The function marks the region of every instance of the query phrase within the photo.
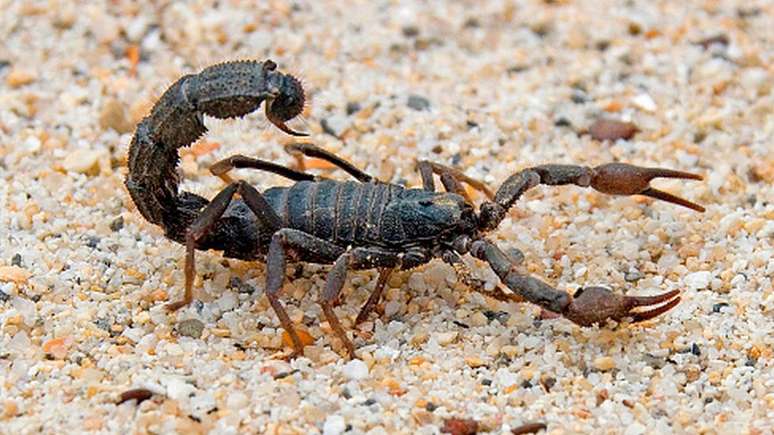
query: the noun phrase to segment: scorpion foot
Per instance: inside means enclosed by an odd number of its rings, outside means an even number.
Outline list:
[[[589,326],[595,323],[603,323],[608,320],[620,321],[628,317],[634,322],[639,322],[651,319],[671,309],[680,302],[679,291],[675,290],[654,296],[624,296],[616,294],[609,290],[601,287],[591,287],[578,290],[562,314],[571,321],[582,326]],[[633,311],[640,307],[651,307],[661,303],[665,304],[645,311]]]
[[[169,303],[164,306],[167,312],[174,312],[187,305],[188,305],[189,301],[184,300],[180,300],[178,301]]]

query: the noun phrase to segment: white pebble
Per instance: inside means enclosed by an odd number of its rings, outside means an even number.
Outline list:
[[[23,318],[25,325],[30,326],[34,325],[36,314],[36,307],[35,303],[30,300],[20,297],[16,296],[11,300],[11,304]]]
[[[227,312],[233,310],[237,303],[236,296],[232,291],[226,291],[218,300],[218,306],[222,312]]]
[[[349,127],[350,123],[348,118],[342,115],[332,115],[324,120],[327,126],[335,136],[339,136]]]
[[[741,76],[740,82],[745,89],[751,91],[756,91],[763,90],[768,80],[769,75],[765,69],[755,67],[757,68],[751,68],[745,69]]]
[[[632,100],[633,104],[639,108],[645,111],[650,112],[656,112],[657,106],[655,102],[650,95],[642,93],[636,96]]]
[[[503,368],[498,370],[497,374],[495,375],[495,379],[498,385],[504,388],[506,388],[516,384],[518,381],[518,375],[507,370]]]
[[[174,356],[178,356],[183,354],[184,353],[182,348],[179,344],[170,342],[166,344],[165,349],[168,354]]]
[[[231,392],[228,396],[226,403],[227,408],[230,409],[235,410],[243,408],[248,404],[248,397],[244,393],[236,391],[237,392]]]
[[[702,289],[707,288],[710,283],[712,279],[712,273],[708,271],[701,271],[699,272],[695,272],[687,275],[684,279],[685,284],[689,287],[693,289]]]
[[[41,147],[42,144],[40,140],[37,136],[29,136],[24,142],[24,147],[28,151],[33,153],[39,151]]]
[[[84,173],[90,172],[93,168],[97,167],[98,161],[103,154],[101,151],[89,150],[76,150],[65,157],[62,162],[62,166],[65,170],[73,172]]]
[[[369,369],[367,365],[363,361],[358,359],[354,359],[345,364],[342,370],[343,374],[349,379],[354,380],[362,380],[367,378],[369,374]]]
[[[442,346],[445,346],[452,343],[457,337],[457,332],[454,331],[450,332],[445,332],[433,334],[433,337],[438,344]]]
[[[323,435],[338,435],[342,433],[346,430],[346,425],[343,417],[336,415],[332,415],[327,418],[324,424],[323,429]]]
[[[30,349],[31,344],[30,340],[25,331],[20,331],[16,333],[8,344],[7,349],[12,352],[23,353]]]
[[[629,424],[624,432],[625,435],[637,435],[644,434],[646,430],[646,428],[641,424],[637,422],[632,422],[634,423]]]
[[[144,333],[144,329],[137,327],[139,328],[127,328],[123,331],[123,335],[134,343],[138,343],[143,337]]]
[[[385,306],[385,316],[386,318],[390,318],[394,316],[399,313],[400,310],[402,305],[400,302],[394,301],[389,301]]]
[[[167,383],[167,395],[174,400],[178,400],[182,401],[187,399],[195,392],[196,388],[181,379],[177,378],[171,378]]]

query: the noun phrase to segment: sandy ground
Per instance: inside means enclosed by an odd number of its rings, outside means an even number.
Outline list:
[[[371,433],[438,433],[450,418],[474,419],[482,432],[505,433],[527,422],[545,422],[549,433],[771,433],[774,429],[774,254],[774,96],[774,8],[770,2],[609,2],[419,2],[260,2],[212,1],[155,5],[129,2],[0,1],[0,433]],[[305,358],[284,362],[281,329],[263,294],[264,265],[225,259],[216,251],[197,255],[196,303],[170,316],[162,305],[182,293],[183,249],[141,218],[123,186],[127,148],[134,127],[170,82],[218,61],[238,58],[271,59],[303,79],[309,99],[304,118],[291,126],[312,133],[311,139],[385,180],[419,185],[414,163],[419,157],[454,164],[494,187],[522,167],[549,162],[595,165],[613,160],[703,173],[705,181],[660,181],[657,186],[707,206],[705,214],[642,198],[610,197],[580,187],[538,188],[527,193],[492,237],[504,247],[522,249],[529,272],[570,293],[585,285],[604,284],[626,294],[653,294],[680,288],[682,304],[647,324],[581,328],[563,319],[543,320],[534,305],[500,303],[469,291],[442,262],[394,276],[378,314],[353,334],[361,360],[347,363],[315,303],[326,268],[309,266],[293,271],[285,296],[292,319],[311,336]],[[183,187],[211,198],[223,184],[206,170],[213,161],[237,152],[292,164],[281,148],[289,139],[257,113],[239,121],[205,120],[212,133],[182,154]],[[353,273],[338,312],[348,329],[375,282],[374,272]],[[629,140],[598,141],[583,132],[599,117],[633,122],[639,130]],[[142,387],[155,393],[148,401],[115,404],[121,392]],[[261,187],[286,183],[277,177],[247,172],[238,174]],[[470,261],[475,273],[492,284],[497,280],[484,264]]]

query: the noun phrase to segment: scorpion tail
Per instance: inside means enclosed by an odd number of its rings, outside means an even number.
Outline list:
[[[227,62],[208,67],[198,74],[184,76],[168,88],[154,106],[150,114],[139,123],[130,145],[128,160],[128,173],[125,183],[133,201],[144,218],[150,222],[162,226],[170,237],[179,241],[184,240],[185,231],[208,201],[200,196],[185,192],[178,192],[179,178],[177,174],[177,166],[179,162],[178,149],[191,144],[206,132],[203,115],[211,116],[222,119],[240,117],[257,110],[261,103],[270,100],[266,108],[267,118],[284,131],[296,135],[283,123],[301,113],[304,103],[304,92],[298,80],[289,75],[276,71],[276,64],[269,60],[264,62],[250,61]]]

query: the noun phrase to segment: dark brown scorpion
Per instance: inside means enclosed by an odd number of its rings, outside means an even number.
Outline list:
[[[292,341],[295,356],[303,353],[303,344],[279,299],[288,260],[332,265],[319,301],[327,321],[352,358],[356,354],[333,309],[349,270],[379,269],[376,287],[357,317],[356,324],[366,319],[377,303],[392,270],[412,269],[438,257],[453,266],[463,281],[478,291],[504,301],[529,301],[583,326],[628,318],[635,322],[650,319],[676,306],[680,299],[676,290],[651,297],[622,296],[600,286],[581,289],[572,296],[518,270],[520,265],[485,237],[507,216],[508,211],[524,192],[539,185],[576,185],[615,195],[645,195],[704,212],[703,207],[649,186],[650,180],[659,177],[702,180],[699,175],[666,169],[639,167],[617,162],[594,167],[550,164],[527,168],[507,178],[494,195],[481,183],[452,168],[423,160],[418,166],[424,187],[411,189],[378,180],[336,156],[311,144],[295,144],[289,147],[293,153],[326,160],[353,176],[357,181],[335,181],[259,159],[237,155],[215,163],[210,170],[230,183],[211,201],[192,193],[178,191],[178,148],[189,145],[206,132],[203,114],[219,118],[241,117],[257,109],[263,102],[267,119],[285,132],[299,136],[284,124],[302,111],[305,93],[296,78],[277,71],[275,62],[235,61],[211,66],[196,74],[182,77],[163,94],[148,116],[139,123],[130,146],[126,185],[141,214],[149,221],[164,228],[167,237],[186,246],[185,297],[166,306],[173,311],[191,302],[195,274],[194,251],[211,249],[223,251],[226,257],[247,260],[266,259],[266,296]],[[235,168],[249,168],[272,172],[295,182],[290,187],[273,187],[261,192],[243,181],[232,181],[227,173]],[[488,263],[511,293],[498,288],[486,290],[482,281],[472,278],[460,257],[467,253]],[[464,187],[465,183],[489,196],[476,211]],[[446,192],[436,192],[433,176],[438,174]]]

